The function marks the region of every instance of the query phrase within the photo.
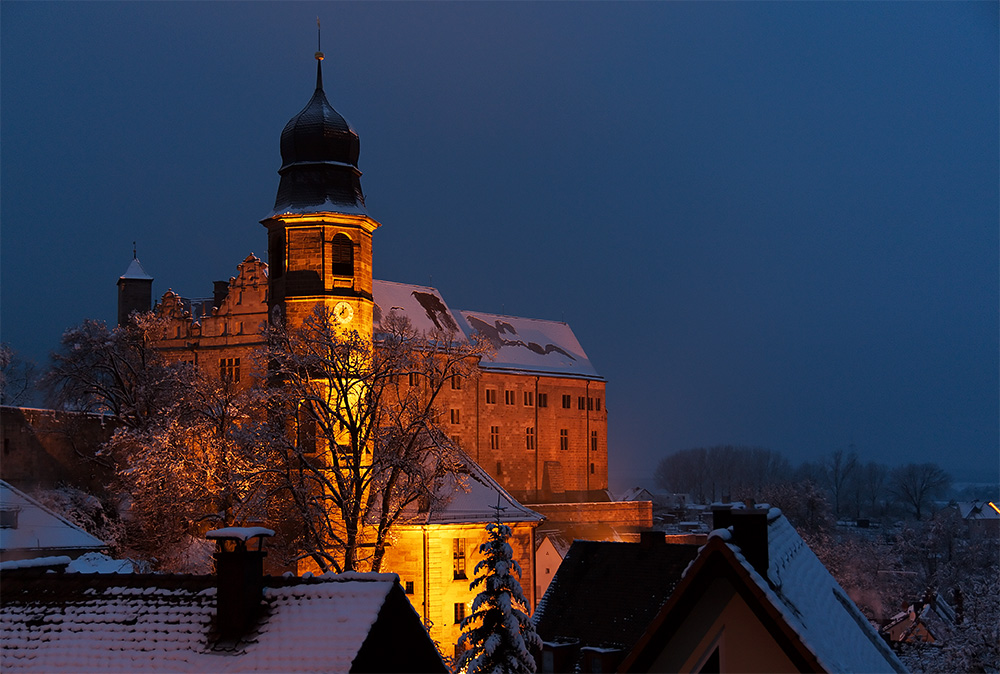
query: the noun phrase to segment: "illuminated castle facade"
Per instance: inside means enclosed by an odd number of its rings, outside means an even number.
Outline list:
[[[261,222],[267,230],[268,263],[250,254],[228,282],[216,282],[212,298],[187,299],[167,290],[155,308],[168,321],[166,335],[159,346],[171,361],[187,361],[204,371],[249,385],[251,354],[263,344],[259,329],[274,315],[282,315],[291,328],[298,325],[319,306],[326,306],[343,328],[372,339],[382,317],[390,312],[406,316],[417,330],[450,329],[470,339],[477,334],[493,343],[493,354],[479,363],[479,378],[455,382],[443,392],[437,412],[441,427],[476,463],[476,487],[429,520],[412,520],[397,529],[397,541],[389,550],[382,568],[399,573],[407,592],[440,643],[453,643],[472,596],[468,588],[486,522],[492,521],[498,494],[509,506],[504,519],[515,528],[514,547],[525,573],[521,581],[533,605],[537,600],[533,565],[539,504],[607,502],[607,417],[604,379],[596,372],[567,323],[450,309],[437,289],[373,279],[373,234],[380,224],[368,215],[360,182],[358,134],[329,103],[323,90],[321,58],[318,54],[316,90],[305,108],[291,119],[282,131],[280,181],[273,211]],[[149,307],[152,280],[135,260],[119,281],[120,313]],[[650,524],[644,515],[632,524]]]

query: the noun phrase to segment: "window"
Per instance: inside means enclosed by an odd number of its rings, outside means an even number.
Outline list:
[[[414,581],[405,581],[405,594],[410,595],[414,595]]]
[[[16,507],[0,509],[0,528],[5,529],[18,529],[18,514],[20,509]]]
[[[601,409],[601,398],[596,396],[595,401],[595,409],[598,411],[602,410]]]
[[[594,399],[588,396],[587,401],[587,409],[591,412],[594,408]]]
[[[497,398],[497,392],[495,389],[491,389],[487,388],[485,391],[486,404],[496,404]]]
[[[463,538],[453,538],[453,578],[456,580],[462,580],[467,579],[466,572],[466,540]]]
[[[510,405],[515,405],[515,391],[511,390],[505,390],[505,404]]]
[[[591,432],[591,447],[592,451],[597,451],[598,447],[598,431],[595,430]]]
[[[351,239],[344,234],[338,233],[331,242],[330,248],[331,274],[337,276],[354,276],[353,245]]]
[[[408,376],[408,382],[409,386],[416,386],[417,384],[417,379],[418,375],[415,373],[409,373]]]
[[[583,396],[579,396],[578,399],[578,409],[583,411],[586,407],[586,398]]]
[[[454,623],[457,624],[461,623],[465,617],[465,603],[454,603]]]
[[[536,449],[536,440],[535,431],[534,427],[527,427],[526,430],[526,449],[531,450]]]
[[[456,374],[451,376],[451,389],[456,390],[461,390],[462,386],[461,378]]]
[[[529,391],[524,391],[524,406],[534,406],[534,393]]]
[[[240,358],[220,358],[220,378],[224,381],[240,382]]]
[[[502,462],[498,460],[496,463],[496,474],[498,477],[502,475]]]
[[[304,402],[298,409],[297,422],[297,445],[300,451],[304,453],[316,453],[316,419],[309,404]]]
[[[495,450],[500,449],[500,445],[499,426],[490,426],[490,448]]]
[[[562,397],[562,407],[565,409],[569,409],[571,406],[571,395],[565,394]]]
[[[560,450],[568,450],[568,429],[560,429]]]
[[[590,473],[593,474],[595,473],[595,465],[594,463],[590,463]]]
[[[460,409],[450,409],[450,420],[452,424],[456,424],[460,423]]]
[[[547,407],[547,394],[543,393],[539,393],[537,396],[537,407],[542,408]]]

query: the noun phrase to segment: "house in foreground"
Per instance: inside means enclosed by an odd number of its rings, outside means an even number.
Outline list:
[[[215,532],[221,546],[216,558],[218,576],[122,575],[38,573],[29,568],[5,573],[0,598],[0,631],[3,641],[0,670],[44,672],[328,672],[447,672],[445,665],[394,574],[330,574],[318,577],[262,577],[263,551],[248,549],[269,531],[232,529]]]
[[[4,481],[0,479],[0,562],[9,562],[39,558],[61,557],[74,558],[87,553],[101,551],[107,547],[102,541]]]
[[[621,665],[619,671],[664,672],[906,672],[905,667],[778,509],[717,510],[714,530],[674,590]]]
[[[903,665],[778,509],[732,509],[728,506],[714,511],[714,529],[704,546],[671,544],[647,531],[639,543],[574,542],[533,618],[545,646],[539,661],[539,671],[710,672],[906,672]]]

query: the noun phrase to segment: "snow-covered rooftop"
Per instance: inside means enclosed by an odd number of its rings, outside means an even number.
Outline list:
[[[98,550],[106,547],[104,543],[78,526],[50,510],[35,500],[0,479],[0,509],[14,512],[11,519],[16,519],[16,526],[0,528],[0,550],[7,559],[46,556],[55,551],[78,551]]]
[[[268,610],[257,632],[235,650],[214,650],[208,638],[215,609],[215,578],[206,576],[81,576],[76,574],[59,578],[45,577],[6,586],[0,621],[4,644],[0,661],[2,671],[77,672],[260,672],[349,672],[397,579],[393,574],[353,574],[343,577],[328,574],[312,580],[292,579],[263,591]]]
[[[409,319],[415,329],[426,334],[441,330],[457,332],[469,340],[477,334],[491,343],[495,351],[493,355],[483,359],[480,366],[485,370],[499,370],[601,379],[568,324],[562,322],[500,315],[464,310],[453,311],[438,290],[431,287],[376,280],[372,282],[375,305],[375,323],[377,327],[382,318],[393,312]]]
[[[828,672],[863,672],[906,671],[902,664],[790,523],[777,508],[770,508],[767,527],[769,563],[766,579],[748,563],[737,546],[727,543],[751,578]],[[713,535],[723,532],[718,529]]]

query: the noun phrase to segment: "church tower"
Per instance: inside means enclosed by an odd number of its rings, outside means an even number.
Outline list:
[[[151,310],[151,297],[153,278],[146,273],[133,250],[133,258],[126,271],[117,281],[118,291],[117,322],[119,326],[126,325],[132,313],[144,313]]]
[[[308,104],[286,124],[280,138],[282,165],[279,170],[280,180],[273,212],[261,222],[268,230],[268,254],[269,310],[272,316],[280,311],[290,328],[296,327],[320,305],[328,307],[343,330],[371,337],[373,329],[372,266],[372,233],[379,225],[366,211],[358,167],[359,137],[346,120],[330,105],[323,90],[322,71],[323,53],[317,52],[316,89]]]

